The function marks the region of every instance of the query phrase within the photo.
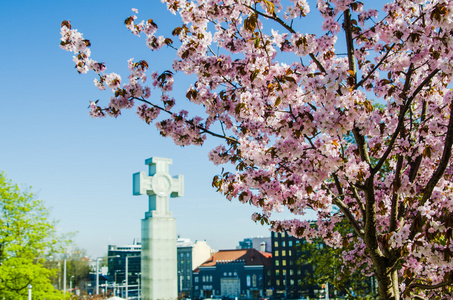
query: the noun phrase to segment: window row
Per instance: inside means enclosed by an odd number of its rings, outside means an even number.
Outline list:
[[[276,285],[278,286],[282,285],[285,286],[286,284],[286,280],[281,280],[277,279],[276,281]],[[296,281],[292,279],[290,280],[289,281],[290,286],[294,286],[295,282]],[[299,279],[298,281],[297,279],[297,284],[300,285],[301,285],[301,279]]]
[[[285,259],[281,260],[275,260],[275,266],[286,266],[287,264],[287,260],[283,260]],[[294,260],[288,260],[288,265],[292,266],[294,264],[293,261]]]
[[[205,275],[207,276],[202,276],[202,282],[212,282],[213,280],[213,276],[211,275]],[[197,277],[196,279],[198,279]]]
[[[287,272],[286,268],[281,270],[277,269],[275,271],[275,275],[278,276],[281,274],[281,275],[286,276]],[[294,274],[301,275],[302,273],[303,272],[299,269],[295,272],[294,270],[290,269],[288,273],[289,273],[290,276],[293,276]]]
[[[280,256],[280,252],[277,250],[275,250],[274,253],[274,257],[276,257]],[[285,256],[287,255],[287,251],[285,250],[281,250],[281,256]],[[292,250],[288,250],[288,256],[292,256]]]
[[[294,244],[297,246],[301,244],[301,241],[299,240],[295,240],[295,242],[292,241],[294,240],[289,240],[288,242],[284,241],[278,242],[280,241],[274,241],[274,248],[285,247],[286,247],[286,244],[288,244],[288,247],[293,247]]]

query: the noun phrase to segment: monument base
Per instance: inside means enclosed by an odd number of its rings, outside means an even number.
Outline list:
[[[141,299],[146,300],[175,300],[178,298],[177,285],[177,273],[176,220],[171,217],[148,216],[141,221],[142,229],[142,233],[141,272],[142,276],[141,289]]]

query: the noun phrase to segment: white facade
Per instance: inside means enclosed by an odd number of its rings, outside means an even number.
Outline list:
[[[198,267],[208,259],[210,258],[215,251],[208,245],[207,245],[206,241],[196,241],[193,247],[192,254],[192,270],[194,270]]]
[[[193,270],[206,261],[213,254],[214,250],[210,247],[209,247],[205,241],[199,241],[193,242],[189,239],[185,238],[178,238],[177,243],[178,269],[178,290],[180,298],[190,298],[192,291],[192,280]]]

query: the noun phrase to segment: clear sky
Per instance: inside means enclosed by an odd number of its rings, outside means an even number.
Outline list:
[[[250,217],[254,210],[251,206],[227,201],[210,186],[213,175],[220,173],[220,168],[212,165],[207,158],[208,149],[218,141],[213,140],[203,147],[177,147],[168,139],[160,137],[155,127],[142,122],[132,110],[118,118],[92,119],[88,114],[89,101],[99,99],[106,104],[111,93],[97,91],[93,84],[94,74],[80,75],[75,71],[71,53],[59,49],[60,21],[68,20],[92,42],[92,59],[106,62],[108,69],[127,77],[127,59],[148,59],[151,69],[163,70],[164,57],[154,57],[145,45],[145,39],[136,37],[126,30],[123,22],[131,13],[131,7],[139,10],[139,18],[153,18],[163,31],[178,22],[177,18],[166,11],[159,0],[135,1],[90,0],[74,1],[29,1],[20,0],[0,2],[0,170],[5,171],[8,177],[23,187],[32,186],[32,190],[51,208],[51,216],[59,221],[58,228],[61,233],[77,232],[75,242],[93,258],[104,255],[109,244],[122,245],[131,243],[133,239],[140,237],[140,222],[148,208],[147,196],[132,196],[132,173],[148,170],[143,161],[152,156],[173,158],[170,175],[185,175],[185,194],[183,198],[170,199],[170,209],[177,220],[177,232],[183,237],[195,240],[205,240],[215,249],[235,248],[243,238],[270,235],[266,227],[255,224]],[[183,97],[186,86],[180,86],[179,96]]]

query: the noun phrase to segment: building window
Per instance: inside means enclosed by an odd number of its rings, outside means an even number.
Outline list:
[[[199,279],[197,275],[194,280],[197,284],[199,281]]]
[[[285,237],[285,232],[282,232],[281,235],[283,237]]]
[[[292,278],[290,281],[290,285],[293,286],[294,284],[294,280]]]
[[[282,241],[282,247],[285,247],[286,246],[285,241]]]
[[[291,268],[290,273],[291,276],[294,275],[294,270],[292,269]]]
[[[286,266],[286,260],[282,260],[282,266]]]
[[[278,248],[278,241],[274,241],[274,248]]]
[[[275,270],[275,275],[278,276],[280,275],[280,270],[278,269]]]
[[[288,250],[288,256],[292,256],[292,250]]]
[[[189,258],[190,257],[190,253],[186,253],[186,257]]]
[[[246,278],[246,283],[247,287],[250,287],[251,285],[251,279],[250,275],[247,275]]]
[[[293,246],[293,241],[291,240],[289,241],[288,242],[288,246],[291,247]]]
[[[184,254],[182,253],[180,253],[180,257],[183,258],[184,256]]]
[[[256,275],[253,275],[252,278],[252,286],[255,287],[257,286],[257,280]]]
[[[280,284],[280,280],[278,278],[276,281],[276,285],[279,286]]]
[[[285,276],[286,276],[286,269],[283,269],[282,271],[282,275]]]
[[[286,250],[282,250],[282,256],[286,256]]]
[[[301,269],[297,270],[297,275],[301,275],[301,270],[299,270]]]
[[[275,251],[275,257],[278,257],[279,255],[279,251]]]
[[[279,266],[279,261],[277,260],[275,260],[275,266]]]

